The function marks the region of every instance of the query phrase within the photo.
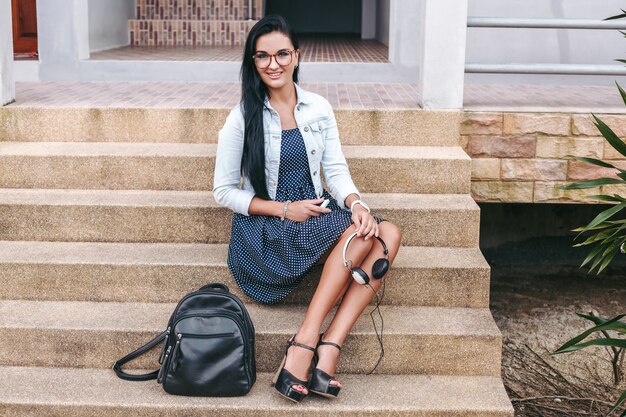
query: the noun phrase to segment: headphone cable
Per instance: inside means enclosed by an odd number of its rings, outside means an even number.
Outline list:
[[[380,307],[380,303],[381,304],[384,297],[386,281],[383,279],[381,295],[380,299],[376,291],[368,284],[366,286],[373,292],[376,299],[376,306],[370,311],[370,315],[376,335],[380,345],[381,351],[378,359],[373,369],[366,374],[371,375],[376,369],[382,360],[384,356],[383,331],[384,333],[384,321]],[[380,334],[378,333],[378,329],[374,317],[374,312],[377,311],[381,321],[381,325]]]

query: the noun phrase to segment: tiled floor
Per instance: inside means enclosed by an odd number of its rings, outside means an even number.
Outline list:
[[[300,46],[303,62],[385,63],[388,62],[388,47],[376,40],[365,40],[350,38],[307,37],[300,40]],[[148,60],[171,61],[241,61],[243,47],[225,47],[221,46],[209,47],[191,47],[187,46],[167,47],[128,46],[119,48],[92,53],[91,60]]]
[[[37,106],[52,107],[172,107],[176,108],[229,107],[236,105],[240,98],[240,83],[166,82],[118,82],[114,83],[100,82],[62,83],[43,82],[41,83],[16,83],[16,102],[9,105],[25,107]],[[339,108],[377,109],[400,108],[418,108],[418,91],[414,84],[363,84],[317,83],[315,84],[301,84],[304,88],[318,93],[327,98],[334,107]]]
[[[16,83],[17,101],[10,106],[93,107],[173,107],[178,108],[233,107],[240,100],[240,87],[238,83],[178,82],[116,82],[44,83]],[[558,86],[466,85],[464,109],[476,111],[505,111],[601,113],[626,113],[626,109],[615,87],[585,86]],[[352,109],[381,109],[418,108],[419,90],[416,84],[324,83],[309,83],[302,86],[326,97],[335,108]]]
[[[612,86],[547,85],[474,85],[469,84],[465,86],[464,99],[464,108],[468,110],[486,110],[544,112],[565,112],[586,113],[593,112],[616,113],[626,113],[626,108],[616,87]]]

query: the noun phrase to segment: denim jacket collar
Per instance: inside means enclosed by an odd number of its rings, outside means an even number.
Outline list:
[[[303,89],[296,83],[294,83],[297,97],[297,101],[296,105],[305,104],[309,104],[313,102],[313,97],[310,95],[313,94]],[[264,102],[265,107],[274,110],[269,101],[269,97],[266,95]]]

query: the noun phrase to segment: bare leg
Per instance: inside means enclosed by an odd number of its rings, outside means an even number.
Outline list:
[[[342,251],[346,240],[355,230],[353,224],[342,234],[337,244],[331,249],[323,269],[319,283],[307,310],[304,320],[296,336],[296,342],[310,346],[315,347],[318,341],[321,327],[331,309],[343,295],[350,282],[349,272],[343,264]],[[285,368],[298,378],[302,380],[307,380],[309,368],[312,358],[312,352],[305,349],[291,348],[288,352]],[[372,240],[355,239],[350,245],[348,254],[355,263],[360,263],[371,250],[373,244]],[[303,387],[296,386],[295,388],[305,393],[308,391]]]
[[[370,288],[352,281],[332,321],[324,334],[324,341],[330,341],[342,346],[356,321],[373,298],[374,294]],[[400,246],[401,232],[396,226],[388,222],[382,222],[379,226],[379,235],[385,242],[389,251],[389,262],[393,262]],[[318,349],[319,357],[318,367],[329,374],[334,375],[339,356],[339,350],[331,346],[323,345]],[[382,247],[376,241],[374,246],[362,263],[361,268],[371,276],[371,268],[376,260],[384,257]],[[381,280],[371,280],[370,284],[373,290],[377,292],[382,284]],[[339,382],[333,381],[332,383],[340,386]]]

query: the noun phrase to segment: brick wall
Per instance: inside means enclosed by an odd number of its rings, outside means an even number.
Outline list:
[[[129,20],[130,43],[133,46],[243,46],[248,33],[257,20],[261,18],[263,10],[263,0],[252,0],[252,10],[248,10],[250,5],[247,0],[137,0],[137,20]],[[256,20],[248,20],[249,16]]]
[[[549,203],[560,202],[592,203],[584,196],[598,194],[598,189],[562,191],[558,187],[573,181],[595,178],[600,175],[613,176],[613,170],[600,168],[573,160],[574,157],[591,157],[605,160],[626,169],[626,160],[607,143],[597,130],[589,114],[472,112],[464,112],[461,128],[462,145],[472,159],[472,194],[476,201],[523,202]],[[626,115],[597,115],[621,137],[626,137]],[[604,193],[618,192],[626,196],[626,187],[609,186],[602,189]]]

